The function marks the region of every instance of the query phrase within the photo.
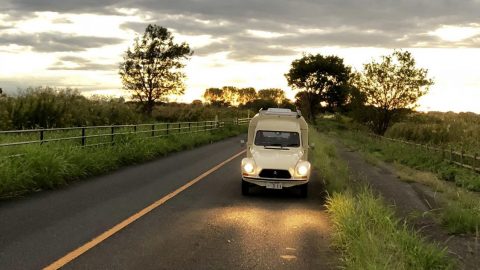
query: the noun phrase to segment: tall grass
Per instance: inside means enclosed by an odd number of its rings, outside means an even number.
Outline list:
[[[480,226],[480,197],[479,195],[454,186],[446,182],[441,180],[434,174],[420,171],[398,164],[396,164],[397,173],[401,179],[411,182],[418,182],[430,187],[439,194],[435,197],[436,203],[442,207],[437,212],[442,223],[450,233],[458,234],[459,233],[477,233]]]
[[[388,162],[396,162],[415,169],[433,172],[441,179],[455,183],[457,186],[474,191],[480,191],[480,174],[474,172],[468,169],[462,168],[450,163],[444,159],[440,153],[429,151],[425,149],[402,143],[379,139],[368,135],[362,127],[359,127],[342,118],[334,120],[326,119],[318,121],[321,128],[337,135],[348,145],[368,154],[372,157]]]
[[[353,148],[360,150],[370,162],[381,160],[394,163],[401,178],[411,182],[419,182],[431,187],[437,192],[442,192],[436,198],[442,209],[437,212],[442,224],[452,233],[476,233],[480,226],[480,195],[468,191],[480,191],[480,175],[466,169],[458,167],[443,160],[441,154],[436,154],[424,149],[401,143],[384,140],[369,136],[363,128],[354,124],[343,118],[339,118],[331,120],[323,119],[318,122],[321,128],[333,134],[343,142]],[[451,186],[450,182],[456,184]]]
[[[23,155],[19,157],[3,159],[0,160],[0,198],[12,197],[39,190],[54,189],[65,185],[72,181],[108,172],[126,165],[137,164],[169,153],[186,149],[239,134],[245,131],[245,127],[229,126],[225,128],[204,133],[196,133],[149,139],[145,138],[139,139],[132,137],[125,137],[116,141],[114,146],[93,147],[81,148],[70,146],[47,146],[32,145],[23,148]]]
[[[338,193],[329,199],[327,204],[328,210],[331,214],[335,232],[334,236],[335,244],[342,248],[344,254],[343,262],[346,269],[454,269],[453,262],[446,256],[446,252],[435,245],[426,243],[418,234],[410,230],[408,226],[397,219],[392,208],[386,206],[384,201],[380,198],[375,196],[369,188],[363,188],[354,195],[351,190],[342,194]]]
[[[311,152],[311,162],[321,176],[323,180],[328,193],[332,194],[335,192],[341,192],[347,189],[349,178],[348,168],[344,162],[336,157],[336,148],[334,142],[329,138],[325,136],[313,129],[310,130],[311,135],[309,139],[311,143],[315,143],[315,147]]]
[[[418,142],[418,143],[435,145],[446,148],[453,148],[459,151],[464,150],[470,153],[480,153],[480,141],[477,139],[480,138],[480,115],[472,113],[451,113],[430,112],[428,113],[419,113],[413,114],[399,123],[394,124],[391,128],[388,129],[385,135],[389,137]]]
[[[377,196],[362,182],[350,177],[347,165],[336,154],[335,142],[325,135],[312,130],[310,140],[315,143],[315,149],[312,153],[312,163],[326,182],[326,186],[329,193],[327,208],[332,218],[334,232],[333,236],[334,244],[341,252],[342,267],[348,269],[454,269],[454,263],[447,257],[446,252],[434,244],[427,243],[421,236],[409,229],[407,225],[394,216],[393,208],[387,206],[383,200]]]

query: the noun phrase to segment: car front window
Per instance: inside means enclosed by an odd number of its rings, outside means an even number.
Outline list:
[[[275,131],[271,131],[259,130],[256,133],[254,144],[258,146],[268,146],[291,147],[299,147],[300,143],[299,132]]]

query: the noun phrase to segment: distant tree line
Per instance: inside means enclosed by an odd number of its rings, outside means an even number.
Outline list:
[[[230,119],[238,117],[247,117],[249,108],[241,107],[220,107],[213,105],[205,104],[199,100],[194,101],[190,104],[171,102],[155,102],[151,115],[146,115],[141,102],[96,95],[89,97],[84,96],[81,92],[75,89],[67,88],[39,87],[31,87],[20,91],[14,95],[8,95],[0,92],[0,130],[26,129],[37,128],[56,128],[78,126],[108,125],[131,124],[153,122],[168,122],[213,120],[217,116],[221,119]],[[250,109],[251,112],[256,109]]]
[[[253,87],[241,88],[230,86],[225,86],[221,88],[209,88],[205,90],[203,97],[207,103],[217,107],[226,107],[233,106],[255,110],[264,109],[271,107],[295,107],[290,100],[286,98],[285,93],[282,89],[276,88],[261,89],[257,92]]]

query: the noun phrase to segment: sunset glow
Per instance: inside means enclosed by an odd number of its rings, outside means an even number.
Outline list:
[[[376,23],[365,17],[369,11],[363,10],[357,18],[350,18],[351,22],[322,17],[324,24],[318,24],[314,19],[318,17],[308,12],[302,20],[278,12],[278,17],[259,17],[266,11],[250,12],[252,17],[248,18],[205,11],[205,7],[183,12],[172,5],[154,7],[113,5],[110,10],[95,10],[78,3],[78,7],[67,7],[63,10],[48,6],[24,12],[29,16],[4,15],[10,13],[4,12],[0,16],[0,85],[7,93],[14,94],[18,89],[42,85],[77,88],[87,95],[100,94],[119,96],[129,94],[121,90],[122,86],[118,73],[118,66],[124,52],[132,43],[135,36],[143,32],[149,22],[167,27],[174,33],[176,40],[189,42],[195,53],[185,68],[186,76],[186,94],[176,100],[188,102],[200,98],[207,87],[219,87],[227,85],[260,89],[273,87],[285,89],[290,99],[296,93],[289,88],[284,77],[292,61],[305,53],[334,54],[344,58],[345,62],[356,70],[361,70],[363,64],[391,52],[395,48],[407,49],[412,52],[419,66],[427,68],[435,83],[429,94],[421,99],[419,109],[426,110],[480,111],[480,78],[476,67],[480,59],[480,23],[472,19],[453,25],[446,17],[436,23],[427,20],[408,30],[401,25],[410,25],[411,21],[398,21],[399,26]],[[7,7],[15,7],[17,3],[12,1]],[[405,17],[415,16],[405,11]],[[387,27],[398,27],[397,31]],[[357,26],[365,23],[365,27]]]

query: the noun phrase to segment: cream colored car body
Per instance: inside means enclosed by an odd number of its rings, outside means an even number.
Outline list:
[[[308,126],[303,118],[299,113],[284,109],[269,109],[266,111],[261,111],[250,121],[247,142],[247,157],[242,160],[242,180],[248,183],[269,188],[281,189],[300,185],[304,185],[308,183],[310,178],[310,164],[308,161]],[[298,133],[300,141],[299,147],[269,147],[255,144],[255,139],[258,131],[289,132],[293,132]],[[250,163],[253,168],[251,171],[250,165],[246,165]],[[286,173],[288,171],[290,178]]]

